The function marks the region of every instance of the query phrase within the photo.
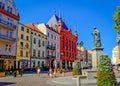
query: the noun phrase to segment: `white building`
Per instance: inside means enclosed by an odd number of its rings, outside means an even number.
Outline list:
[[[46,36],[47,34],[47,47],[46,45],[47,51],[47,65],[51,67],[55,67],[56,68],[58,66],[60,66],[60,62],[59,64],[60,60],[60,36],[58,32],[55,28],[48,26],[50,25],[42,24],[37,24],[36,27],[38,27],[40,31],[44,33]],[[52,16],[55,17],[55,16],[56,15]]]
[[[31,65],[30,63],[31,67],[32,68],[34,69],[36,66],[42,67],[42,68],[46,66],[46,40],[47,36],[43,33],[33,24],[27,24],[28,27],[31,28],[32,32],[31,30],[31,49],[29,50],[31,50],[30,54],[31,58]]]

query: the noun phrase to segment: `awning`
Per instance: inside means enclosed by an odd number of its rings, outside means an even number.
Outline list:
[[[30,62],[30,60],[24,59],[20,60],[23,62]]]

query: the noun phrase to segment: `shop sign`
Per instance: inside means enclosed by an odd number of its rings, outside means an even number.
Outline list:
[[[7,59],[16,59],[16,57],[14,56],[2,55],[0,55],[0,58]]]

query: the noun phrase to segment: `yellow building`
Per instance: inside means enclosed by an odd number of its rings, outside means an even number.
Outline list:
[[[30,44],[31,38],[30,40],[31,33],[31,29],[26,26],[22,24],[19,24],[18,27],[18,35],[17,50],[17,62],[18,60],[17,67],[18,69],[22,67],[26,68],[30,68]]]
[[[116,64],[120,62],[119,49],[117,45],[113,50],[112,53],[112,63],[115,64]]]

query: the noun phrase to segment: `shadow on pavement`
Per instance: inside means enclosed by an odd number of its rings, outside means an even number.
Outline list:
[[[17,84],[14,82],[0,82],[0,86],[7,86],[8,84],[8,86],[12,84]]]

